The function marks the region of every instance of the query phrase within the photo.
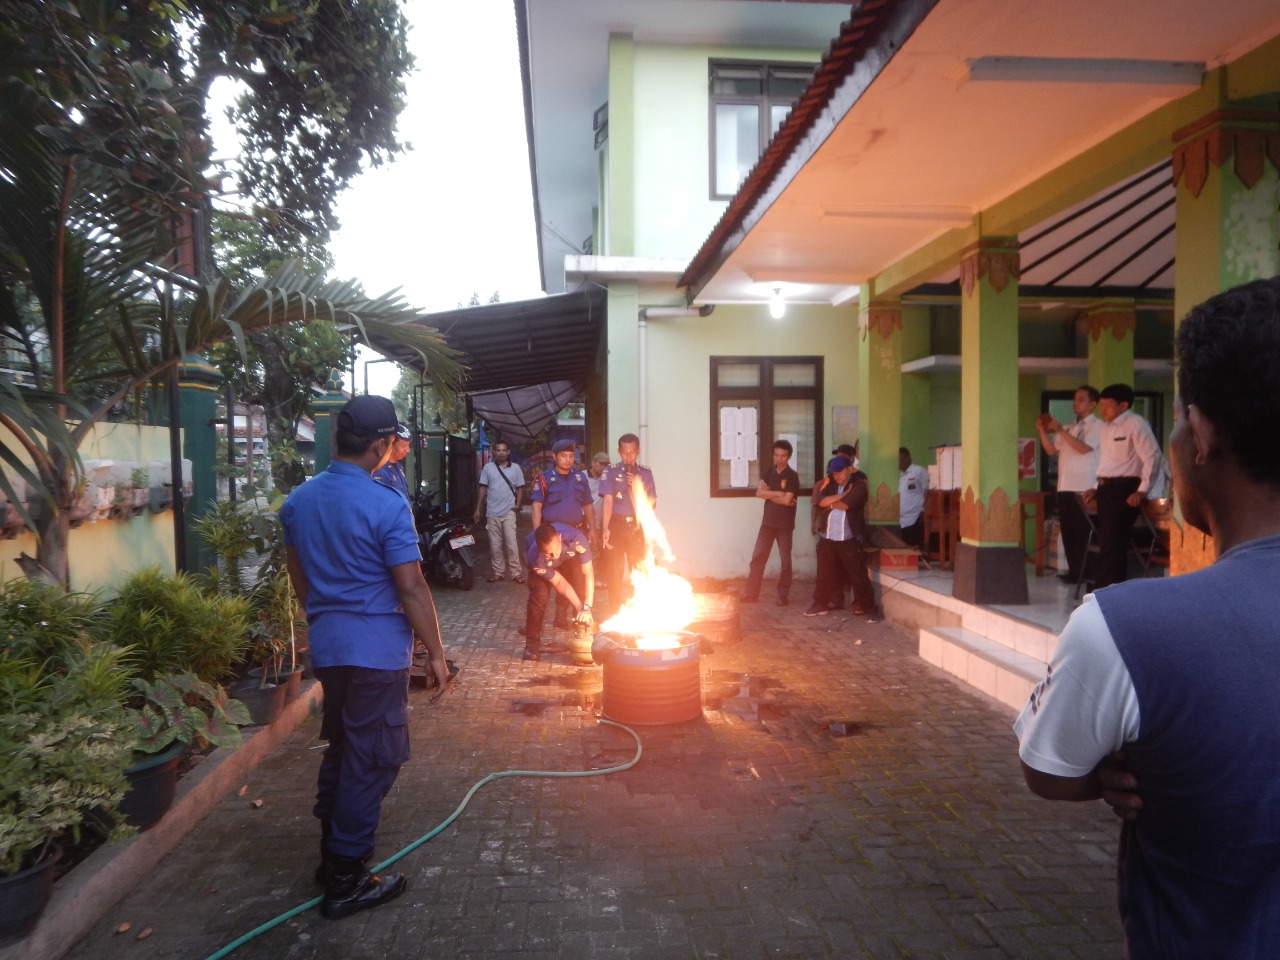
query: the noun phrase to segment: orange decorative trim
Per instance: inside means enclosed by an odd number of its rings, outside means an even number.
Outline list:
[[[1196,529],[1184,526],[1176,519],[1170,521],[1169,536],[1170,560],[1170,574],[1174,575],[1202,569],[1213,563],[1216,558],[1216,551],[1211,538]]]
[[[965,296],[970,296],[976,283],[985,277],[995,292],[1002,292],[1011,280],[1016,280],[1020,275],[1020,256],[1015,240],[981,241],[963,254],[960,263],[960,283]]]
[[[1270,111],[1227,111],[1211,113],[1195,123],[1175,132],[1172,159],[1172,176],[1175,187],[1182,179],[1192,196],[1198,197],[1207,181],[1210,165],[1219,169],[1234,156],[1234,171],[1245,187],[1250,189],[1258,183],[1264,173],[1267,160],[1276,168],[1280,170],[1280,133],[1276,114]]]
[[[960,535],[963,540],[978,543],[1022,543],[1022,520],[1016,497],[1011,499],[1001,487],[992,492],[988,505],[984,505],[976,497],[972,487],[967,487],[960,502]]]
[[[902,328],[902,310],[900,306],[878,306],[873,304],[869,308],[866,315],[866,326],[863,332],[863,340],[868,331],[875,331],[884,339],[890,338],[896,331],[900,332]]]
[[[1088,333],[1092,340],[1099,341],[1104,331],[1110,329],[1115,340],[1122,341],[1136,330],[1136,311],[1131,309],[1127,310],[1122,308],[1103,310],[1087,314]]]
[[[867,508],[867,519],[874,521],[886,521],[896,524],[900,518],[898,494],[895,489],[891,490],[887,483],[882,483],[874,490],[874,496],[869,497]]]

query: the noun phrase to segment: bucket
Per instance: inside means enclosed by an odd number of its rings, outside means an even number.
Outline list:
[[[262,687],[258,679],[247,679],[234,684],[230,690],[231,696],[242,701],[248,710],[252,725],[267,725],[277,720],[283,711],[286,688],[280,685],[269,685]]]
[[[700,635],[686,632],[679,634],[681,645],[671,649],[651,650],[612,645],[602,651],[603,675],[602,711],[606,717],[618,723],[641,725],[672,724],[694,719],[702,716],[700,662]]]
[[[695,593],[693,598],[695,603],[695,617],[688,627],[689,631],[704,636],[711,644],[710,650],[719,645],[737,643],[741,638],[740,629],[739,598],[736,593],[722,592],[718,593]]]

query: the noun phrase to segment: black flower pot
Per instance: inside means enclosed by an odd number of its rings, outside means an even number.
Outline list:
[[[0,947],[25,937],[34,927],[50,898],[56,873],[55,868],[62,854],[61,847],[54,846],[43,860],[29,868],[12,875],[0,877]]]
[[[127,824],[144,831],[158,821],[172,805],[176,792],[178,765],[185,750],[184,745],[178,744],[159,754],[142,758],[127,767],[124,772],[129,788],[120,802],[118,813]]]
[[[238,682],[230,688],[231,696],[243,702],[248,710],[252,725],[266,725],[278,719],[284,707],[286,687],[282,685],[273,685],[261,686],[261,679],[253,678]]]

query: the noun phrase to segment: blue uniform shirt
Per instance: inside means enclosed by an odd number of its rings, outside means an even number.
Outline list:
[[[396,463],[389,462],[380,469],[374,472],[372,476],[378,482],[397,490],[406,500],[410,500],[407,478],[403,459]]]
[[[636,512],[627,471],[621,463],[607,467],[600,478],[599,493],[602,499],[607,496],[613,498],[612,514],[635,517]],[[656,490],[652,471],[648,468],[637,464],[634,468],[634,473],[640,477],[650,502],[656,504]]]
[[[553,468],[542,473],[534,483],[530,499],[543,504],[541,517],[543,522],[576,526],[584,522],[583,506],[590,507],[594,500],[585,473],[572,468],[567,476],[561,475]]]
[[[391,574],[392,567],[422,559],[407,501],[393,489],[377,482],[357,465],[335,461],[323,472],[291,492],[280,512],[285,545],[297,552],[310,587],[306,605],[313,666],[355,666],[386,670],[408,669],[412,658],[412,633]]]
[[[592,556],[586,535],[575,528],[559,523],[552,523],[562,540],[562,550],[559,557],[552,560],[540,549],[532,532],[526,536],[526,562],[532,575],[548,581],[552,580],[556,570],[571,559],[576,559],[579,564],[591,562]]]

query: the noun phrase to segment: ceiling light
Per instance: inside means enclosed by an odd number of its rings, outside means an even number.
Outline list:
[[[1203,62],[1142,60],[1114,58],[1076,58],[989,56],[968,61],[968,79],[972,82],[985,81],[1155,85],[1199,88],[1207,69]]]
[[[773,293],[769,301],[769,309],[770,315],[773,319],[778,320],[782,319],[785,315],[786,311],[786,302],[782,294],[782,288],[780,284],[773,287]]]

